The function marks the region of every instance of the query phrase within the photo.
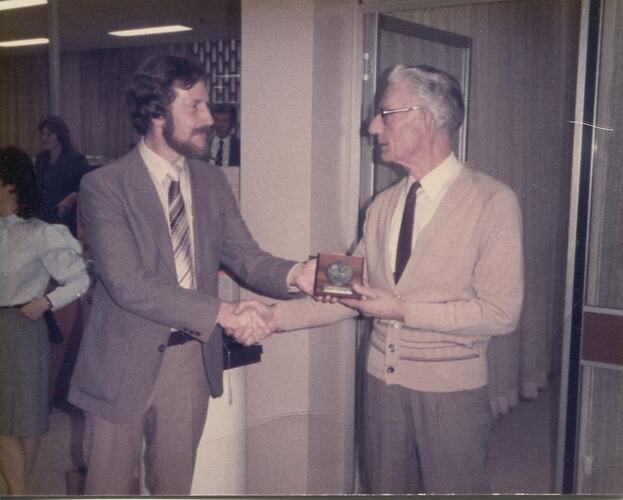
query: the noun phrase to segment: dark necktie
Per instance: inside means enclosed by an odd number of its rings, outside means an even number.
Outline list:
[[[419,181],[415,181],[411,186],[408,192],[405,203],[400,230],[397,247],[394,279],[397,284],[411,255],[414,220],[416,201],[416,192],[420,185]]]
[[[223,152],[224,140],[220,138],[215,160],[215,165],[218,166],[222,166],[223,164]]]

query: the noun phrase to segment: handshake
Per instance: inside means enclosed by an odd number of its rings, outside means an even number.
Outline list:
[[[219,317],[218,321],[224,328],[226,333],[234,338],[243,345],[250,345],[263,340],[279,329],[279,325],[276,323],[274,315],[274,306],[270,306],[255,300],[250,300],[237,303],[222,302],[219,312]]]
[[[256,300],[249,300],[236,303],[222,302],[218,313],[217,322],[224,328],[226,333],[234,338],[243,345],[251,345],[264,339],[279,329],[279,325],[275,323],[274,306],[270,306]],[[295,286],[308,295],[312,296],[316,269],[316,259],[312,259],[298,264],[290,272],[288,285]]]
[[[314,283],[317,262],[315,258],[304,263],[298,264],[291,272],[289,283],[296,286],[302,291],[317,301],[325,303],[339,303],[366,317],[381,319],[404,321],[405,315],[405,303],[395,292],[381,288],[373,288],[368,286],[366,282],[362,284],[352,283],[352,290],[356,293],[355,298],[340,298],[329,295],[314,296]],[[255,300],[236,303],[222,302],[217,321],[224,328],[226,333],[234,338],[243,345],[251,345],[264,339],[281,328],[275,313],[277,307],[267,305]]]

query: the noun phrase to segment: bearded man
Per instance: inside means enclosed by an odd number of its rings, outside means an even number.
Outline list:
[[[287,299],[290,285],[310,292],[313,267],[278,258],[261,250],[246,227],[230,189],[220,169],[195,160],[206,155],[206,137],[213,122],[203,70],[187,59],[163,54],[147,59],[136,72],[126,96],[133,126],[142,137],[136,148],[124,157],[83,177],[80,194],[86,232],[98,278],[92,306],[71,384],[69,400],[85,411],[85,456],[88,468],[85,493],[89,495],[132,495],[144,437],[146,484],[152,495],[189,495],[196,453],[206,417],[209,398],[222,395],[222,328],[230,332],[264,332],[268,325],[252,308],[237,316],[234,311],[237,304],[221,301],[217,296],[219,266],[224,265],[247,284],[267,294]]]

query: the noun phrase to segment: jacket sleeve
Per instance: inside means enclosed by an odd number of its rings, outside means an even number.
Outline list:
[[[237,203],[225,178],[221,172],[217,171],[216,182],[220,182],[221,186],[218,190],[220,215],[223,222],[223,243],[221,247],[220,261],[248,286],[253,290],[275,298],[287,299],[291,297],[288,291],[287,278],[289,272],[298,262],[277,257],[261,249],[251,234],[240,213]]]

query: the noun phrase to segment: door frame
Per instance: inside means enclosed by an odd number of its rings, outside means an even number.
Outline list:
[[[565,321],[563,332],[558,430],[555,481],[555,490],[560,493],[569,492],[570,483],[573,479],[569,471],[575,467],[576,427],[578,416],[576,411],[579,394],[579,365],[580,355],[579,328],[581,328],[581,312],[583,301],[586,255],[587,225],[577,226],[580,220],[586,222],[588,205],[588,183],[590,166],[583,154],[582,142],[593,139],[584,135],[590,133],[590,128],[575,124],[573,145],[571,191],[569,212],[567,266],[564,314]],[[574,122],[582,122],[585,117],[587,92],[591,86],[587,80],[589,63],[588,56],[589,13],[588,3],[583,0],[580,27],[575,113]],[[580,307],[573,306],[579,303]],[[580,192],[582,185],[584,189]]]
[[[565,311],[565,323],[564,327],[557,465],[556,470],[556,490],[564,494],[576,493],[581,486],[582,476],[577,473],[581,470],[582,439],[581,430],[587,424],[582,418],[586,411],[582,396],[587,391],[583,382],[584,368],[604,368],[621,370],[620,356],[612,356],[603,349],[610,340],[607,336],[609,326],[620,330],[622,310],[586,305],[587,297],[594,280],[589,274],[589,262],[592,200],[595,186],[593,176],[593,154],[598,126],[594,125],[598,102],[598,86],[600,77],[602,32],[604,24],[603,0],[582,0],[582,12],[578,61],[572,184],[569,218],[569,241],[568,258]]]

